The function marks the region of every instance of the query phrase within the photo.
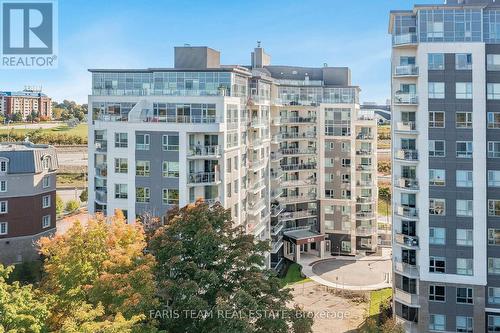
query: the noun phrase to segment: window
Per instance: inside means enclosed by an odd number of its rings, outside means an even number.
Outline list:
[[[50,185],[50,176],[44,176],[42,179],[42,187],[44,188],[48,188]]]
[[[473,319],[472,317],[458,316],[456,318],[456,332],[460,332],[473,333]]]
[[[440,215],[444,216],[445,214],[445,199],[429,199],[429,214],[432,215]]]
[[[456,54],[455,57],[455,62],[456,70],[471,70],[472,68],[472,54]]]
[[[457,258],[456,260],[457,264],[456,273],[458,275],[466,275],[470,276],[473,275],[473,259],[463,258]]]
[[[179,190],[177,189],[168,189],[164,188],[162,191],[162,194],[163,204],[170,205],[177,205],[179,202]]]
[[[332,198],[333,200],[334,196],[334,190],[332,189],[325,189],[325,197],[328,198]]]
[[[488,54],[487,57],[487,70],[493,71],[497,71],[500,70],[500,54]]]
[[[0,201],[0,214],[4,214],[8,212],[8,201]]]
[[[435,245],[445,245],[446,241],[446,230],[443,228],[435,228],[431,227],[429,230],[429,243]]]
[[[445,155],[445,141],[439,140],[429,140],[428,147],[429,145],[429,156],[432,157],[444,157]]]
[[[0,235],[7,235],[8,231],[8,223],[6,222],[0,222]]]
[[[50,156],[44,156],[42,159],[42,167],[44,170],[48,170],[50,167]]]
[[[492,315],[488,315],[488,333],[493,332],[499,332],[500,330],[500,316]]]
[[[456,186],[459,187],[472,187],[473,185],[473,175],[472,171],[468,170],[457,170],[456,173]]]
[[[0,172],[4,173],[7,172],[7,163],[9,163],[5,160],[1,160],[0,163]]]
[[[473,230],[471,229],[456,229],[456,244],[459,246],[472,246],[473,244]]]
[[[472,83],[470,82],[457,82],[456,85],[456,99],[472,99]]]
[[[437,169],[429,169],[429,185],[436,186],[445,186],[445,170]]]
[[[445,97],[445,86],[444,82],[429,82],[428,85],[428,98],[431,99],[444,99]]]
[[[349,158],[342,158],[341,161],[342,167],[350,167],[351,163],[351,159]]]
[[[435,257],[431,256],[430,258],[429,256],[429,272],[434,273],[445,273],[445,269],[446,263],[445,258],[441,257]]]
[[[456,144],[456,157],[459,158],[472,158],[473,150],[473,146],[471,141],[457,141]]]
[[[456,200],[456,216],[463,217],[472,217],[473,215],[473,201],[471,200]]]
[[[233,162],[234,170],[238,170],[239,166],[238,160],[238,156],[236,156],[233,158]],[[269,153],[269,151],[266,152]]]
[[[429,127],[432,128],[444,128],[445,126],[445,113],[441,111],[430,111],[429,114]]]
[[[47,195],[42,197],[42,208],[49,208],[51,205],[51,199],[50,195]]]
[[[500,128],[500,112],[488,112],[487,115],[487,125],[489,129],[496,129]]]
[[[150,201],[150,188],[148,187],[137,187],[136,190],[136,202],[139,203],[149,203]]]
[[[500,200],[488,200],[488,215],[491,216],[500,216]]]
[[[118,148],[127,148],[128,146],[128,137],[127,133],[115,133],[115,147]]]
[[[435,314],[430,314],[429,321],[429,330],[440,331],[444,331],[445,329],[446,317],[445,315]]]
[[[445,302],[445,286],[429,285],[429,301],[434,301]]]
[[[136,161],[136,175],[139,176],[147,177],[150,176],[150,161],[142,161],[138,160],[140,161]]]
[[[136,134],[136,150],[149,150],[150,148],[150,135],[148,134]]]
[[[429,53],[428,56],[428,69],[431,70],[443,70],[445,69],[444,58],[444,54],[442,53]]]
[[[115,173],[127,173],[128,171],[128,160],[125,158],[115,158]]]
[[[7,190],[7,181],[5,180],[1,180],[0,183],[0,192],[6,192]]]
[[[473,304],[473,289],[471,288],[467,288],[457,287],[456,290],[456,302],[458,303]]]
[[[500,304],[500,288],[496,287],[489,287],[488,290],[488,303],[493,304]]]
[[[470,112],[457,112],[456,115],[456,128],[463,128],[461,129],[468,128],[472,128],[472,113]]]
[[[500,171],[494,170],[488,170],[488,186],[493,187],[500,187]]]
[[[490,229],[492,228],[488,229],[488,245],[493,245],[497,246],[500,245],[500,229]]]
[[[162,176],[168,178],[178,178],[179,176],[179,162],[165,161],[163,161],[162,166]]]
[[[488,259],[488,274],[496,275],[500,275],[500,258],[496,258],[490,257]]]
[[[488,141],[488,158],[500,158],[500,141]]]
[[[47,228],[51,226],[51,217],[50,215],[46,215],[42,217],[42,227],[43,229]]]
[[[128,185],[126,184],[115,184],[115,198],[118,199],[127,199],[128,197]]]
[[[177,135],[163,135],[162,138],[162,147],[163,151],[178,151],[179,149],[179,136]]]
[[[496,100],[500,99],[500,83],[488,83],[487,86],[487,99],[490,100]]]

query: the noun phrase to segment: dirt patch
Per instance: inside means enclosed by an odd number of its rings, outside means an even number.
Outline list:
[[[351,332],[359,327],[363,322],[367,312],[369,301],[369,295],[365,292],[358,292],[344,291],[326,287],[313,282],[308,282],[295,285],[291,287],[294,298],[294,303],[298,304],[306,311],[315,315],[313,330],[314,333],[336,333]]]

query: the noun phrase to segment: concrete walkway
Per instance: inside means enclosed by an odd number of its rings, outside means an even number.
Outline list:
[[[320,259],[316,256],[306,254],[302,254],[299,264],[302,266],[302,272],[305,276],[322,285],[333,288],[357,291],[369,291],[393,287],[390,280],[392,265],[390,254],[384,253],[384,255],[378,257],[370,256],[361,258],[341,257],[334,257],[329,255],[324,259]],[[323,273],[319,276],[314,268],[319,264],[329,264],[340,267]],[[336,271],[343,270],[342,276],[345,281],[339,280],[338,276],[334,276]],[[377,262],[381,263],[374,273],[372,270]]]

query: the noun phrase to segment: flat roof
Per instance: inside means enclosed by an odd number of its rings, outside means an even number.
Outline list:
[[[1,143],[0,144],[0,151],[27,151],[40,150],[44,150],[52,147],[52,146],[44,144],[36,144],[29,142],[3,142]]]
[[[283,234],[287,237],[295,240],[312,238],[313,237],[322,236],[322,234],[312,231],[309,229],[301,229],[297,230],[294,230],[286,232]]]

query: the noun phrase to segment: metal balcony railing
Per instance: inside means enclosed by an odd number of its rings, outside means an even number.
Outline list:
[[[221,149],[220,146],[190,146],[188,154],[188,156],[194,157],[197,156],[201,157],[205,157],[214,156],[212,157],[220,156],[221,152],[220,153]]]
[[[416,122],[412,121],[408,121],[404,122],[397,122],[396,125],[396,129],[397,131],[406,132],[412,132],[416,131]]]
[[[419,268],[417,265],[413,265],[406,262],[404,262],[400,259],[398,258],[394,258],[393,263],[395,273],[396,272],[412,278],[418,278],[419,276]]]
[[[359,236],[364,237],[371,236],[377,233],[377,228],[373,227],[370,227],[360,226],[356,228],[356,235]]]
[[[418,248],[419,246],[419,240],[418,236],[411,236],[400,233],[397,233],[394,235],[394,239],[397,244],[413,248]]]
[[[282,170],[286,171],[301,170],[305,170],[316,169],[317,165],[315,162],[308,162],[310,163],[291,164],[281,164],[281,166]]]
[[[404,206],[397,206],[396,210],[396,214],[403,217],[410,218],[418,218],[419,214],[418,209],[416,208]]]
[[[418,104],[418,95],[414,93],[406,93],[398,92],[400,93],[395,93],[394,98],[394,103],[397,104]]]
[[[419,184],[417,179],[408,178],[404,178],[402,177],[396,180],[396,184],[395,186],[399,188],[411,190],[419,190]]]
[[[316,154],[317,150],[313,147],[308,147],[310,148],[284,148],[280,149],[280,152],[284,155],[299,155]]]
[[[416,44],[417,42],[417,34],[415,33],[406,33],[408,34],[394,35],[392,38],[392,43],[394,46],[410,44]]]
[[[395,158],[400,160],[413,161],[418,161],[418,151],[416,150],[407,150],[401,149],[403,150],[398,150],[395,155]]]
[[[188,176],[188,183],[195,184],[203,184],[216,183],[220,181],[218,172],[197,172],[195,173],[189,173]]]

